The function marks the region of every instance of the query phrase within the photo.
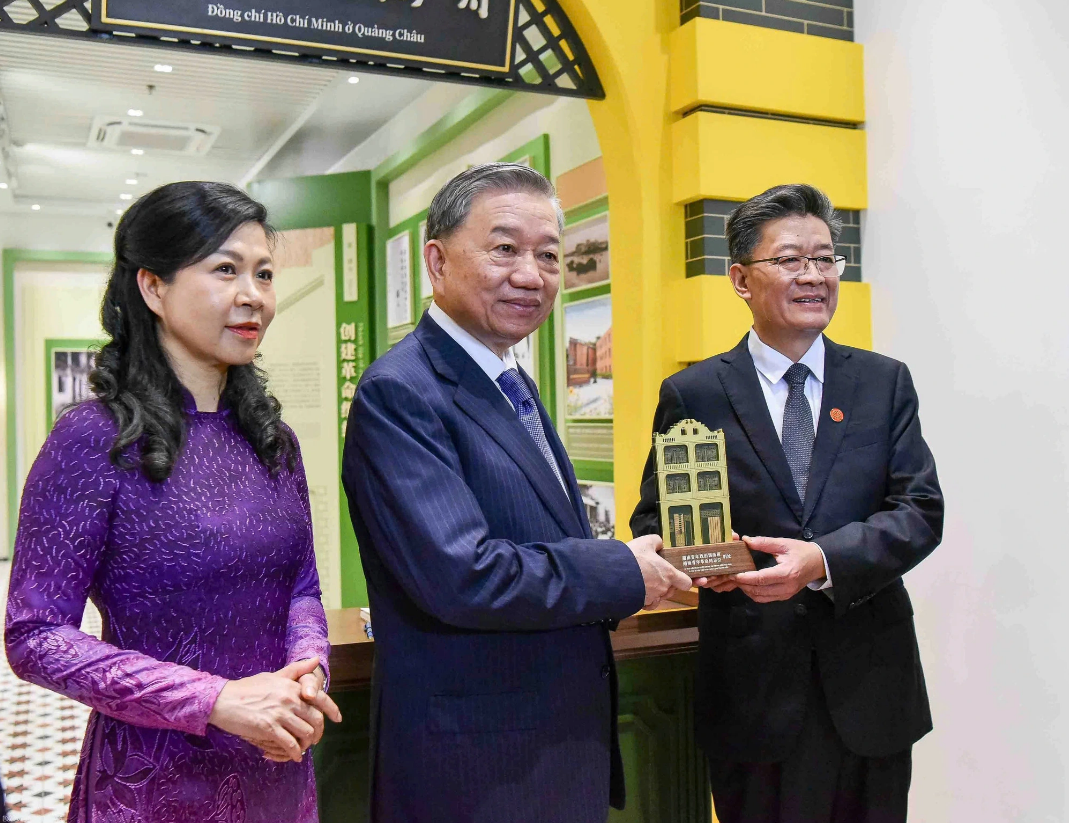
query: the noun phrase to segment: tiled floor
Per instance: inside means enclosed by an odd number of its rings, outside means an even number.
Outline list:
[[[60,823],[66,819],[70,793],[89,712],[87,707],[47,690],[18,680],[9,668],[0,643],[0,731],[0,769],[7,798],[11,823],[30,821],[45,823]],[[95,609],[88,605],[82,629],[99,636],[101,620]],[[5,613],[9,563],[0,561],[0,614]]]

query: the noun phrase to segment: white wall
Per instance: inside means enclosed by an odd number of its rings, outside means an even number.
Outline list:
[[[437,191],[454,176],[473,164],[497,161],[544,134],[549,134],[551,173],[553,177],[599,157],[601,151],[587,103],[583,100],[531,94],[517,94],[440,150],[422,161],[390,184],[390,226],[394,225],[427,208]],[[433,88],[419,103],[435,93]]]
[[[55,251],[108,252],[112,250],[114,227],[107,227],[108,221],[117,221],[118,217],[97,217],[63,214],[50,214],[43,211],[22,214],[0,213],[0,249],[9,248]]]
[[[390,184],[390,226],[395,224],[426,208],[439,188],[470,164],[497,160],[543,134],[550,134],[551,171],[554,177],[600,156],[600,147],[586,101],[519,92],[444,147]],[[439,82],[404,108],[381,128],[350,151],[346,157],[328,169],[330,173],[372,169],[405,147],[470,96],[484,94],[485,90]]]
[[[8,413],[16,413],[16,453],[8,454],[5,437],[0,452],[0,462],[16,461],[17,495],[21,496],[22,483],[50,430],[46,417],[46,401],[45,340],[51,338],[100,340],[103,336],[99,318],[99,309],[106,280],[106,267],[55,263],[47,264],[21,263],[15,269],[15,384],[16,401],[14,411],[5,407],[0,418],[0,428],[6,427]],[[7,475],[5,470],[0,476],[0,558],[9,557],[7,510]]]
[[[322,173],[335,173],[373,169],[407,145],[475,91],[472,87],[458,84],[436,83],[418,98],[406,106],[383,126],[354,148],[340,161]]]
[[[914,599],[936,730],[916,747],[911,820],[927,822],[1066,821],[1069,754],[1069,644],[1064,633],[1069,623],[1069,264],[1066,245],[1069,211],[1069,3],[1051,0],[855,0],[857,39],[865,44],[870,197],[864,240],[864,278],[872,282],[876,349],[909,363],[919,390],[925,434],[935,454],[948,505],[944,545],[906,579]]]

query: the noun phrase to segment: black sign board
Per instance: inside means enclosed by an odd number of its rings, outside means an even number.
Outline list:
[[[111,32],[132,32],[231,45],[243,45],[280,50],[296,48],[385,63],[392,59],[436,67],[506,74],[511,69],[513,24],[517,0],[218,0],[93,0],[93,28]]]

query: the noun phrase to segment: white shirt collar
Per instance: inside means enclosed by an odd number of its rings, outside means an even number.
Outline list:
[[[430,316],[476,363],[495,382],[505,370],[518,368],[511,347],[501,359],[492,350],[460,326],[433,301],[428,310]]]
[[[752,327],[748,336],[748,348],[757,370],[768,379],[771,384],[775,384],[784,377],[785,372],[793,363],[790,359],[761,340]],[[825,364],[825,347],[822,333],[798,362],[807,366],[816,380],[823,385]]]

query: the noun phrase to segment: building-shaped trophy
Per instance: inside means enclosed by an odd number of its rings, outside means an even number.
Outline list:
[[[690,419],[677,423],[667,433],[654,435],[664,558],[693,578],[742,572],[755,569],[750,552],[743,543],[732,541],[725,437],[722,430],[712,431],[697,421]]]

